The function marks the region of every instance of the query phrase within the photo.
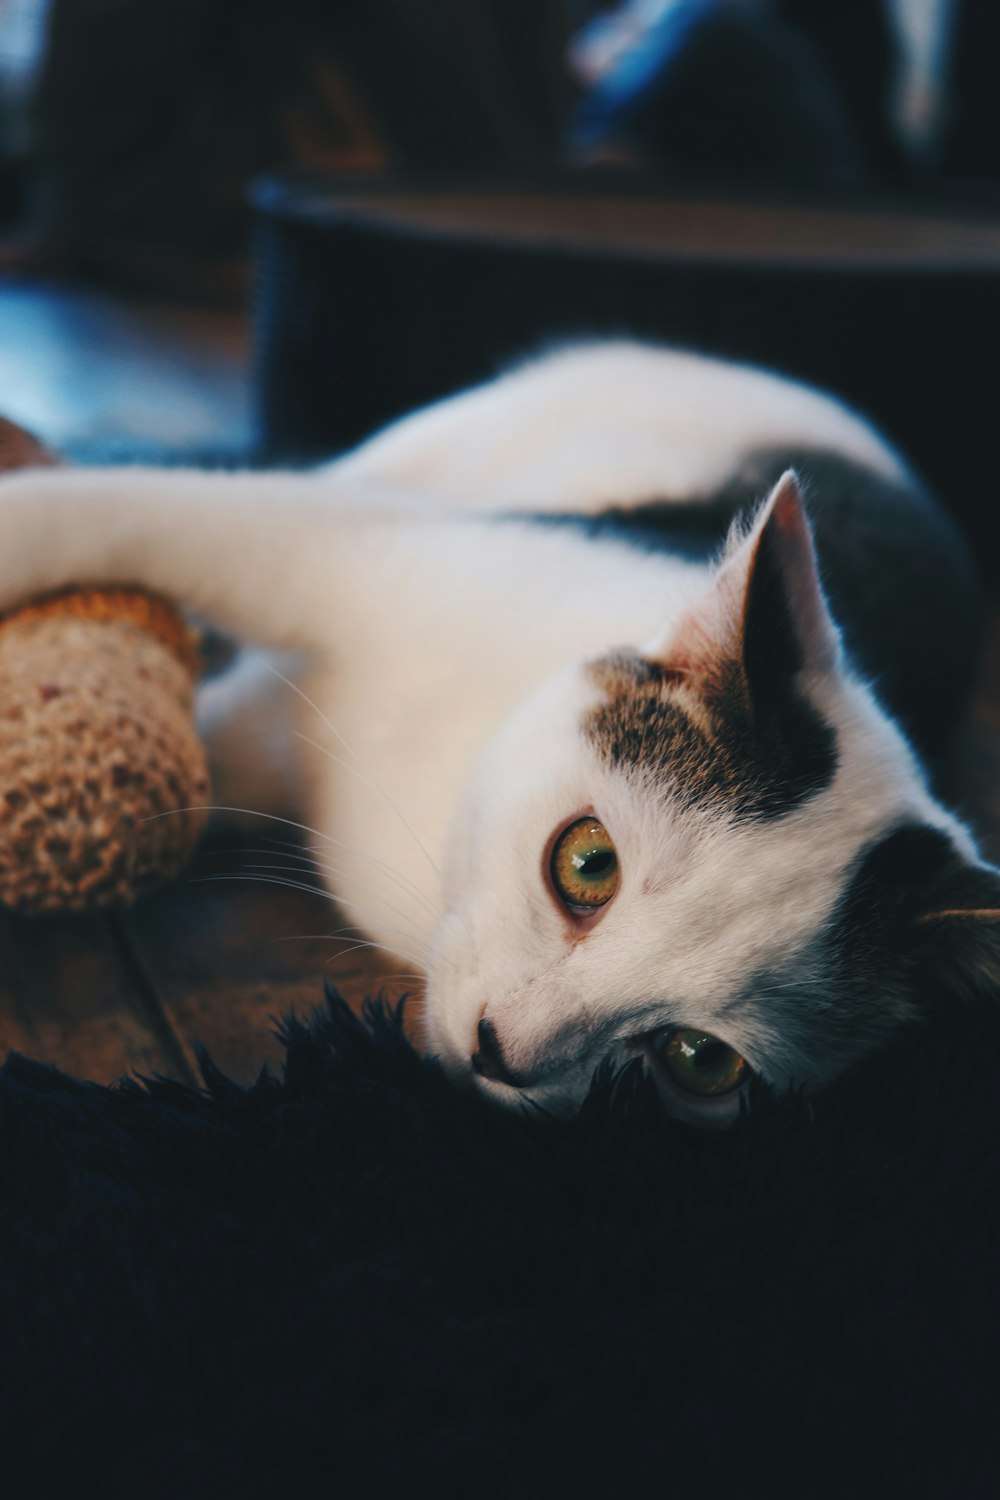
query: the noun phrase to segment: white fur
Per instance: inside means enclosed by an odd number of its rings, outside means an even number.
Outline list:
[[[468,1078],[478,1019],[488,1009],[510,1061],[527,1066],[551,1047],[576,1049],[578,1060],[543,1097],[577,1097],[599,1056],[645,1027],[677,1020],[715,1030],[776,1082],[796,1075],[779,1039],[722,1012],[741,977],[797,951],[829,913],[843,871],[861,844],[898,811],[936,821],[962,841],[962,830],[932,803],[906,745],[863,690],[834,674],[813,684],[846,747],[832,788],[763,831],[664,806],[639,780],[602,767],[579,731],[580,714],[594,693],[580,662],[669,632],[715,588],[710,569],[481,512],[525,507],[555,510],[708,494],[747,450],[780,443],[833,446],[888,475],[902,473],[900,460],[865,423],[826,396],[757,371],[674,352],[617,343],[567,351],[408,418],[345,458],[309,476],[124,470],[37,471],[0,482],[0,607],[67,581],[130,581],[166,591],[257,646],[295,652],[280,668],[260,654],[206,696],[203,721],[218,769],[218,801],[296,819],[311,829],[322,872],[349,917],[379,943],[423,965],[433,947],[429,995],[430,1040],[458,1076]],[[594,807],[619,845],[623,888],[587,941],[571,942],[541,878],[542,851],[554,828]]]
[[[865,420],[825,394],[760,369],[625,341],[567,349],[405,418],[331,467],[340,477],[384,483],[435,497],[441,504],[461,510],[530,508],[584,512],[603,509],[610,503],[659,499],[683,501],[708,495],[731,475],[742,456],[758,448],[826,446],[893,478],[906,473],[903,461]]]

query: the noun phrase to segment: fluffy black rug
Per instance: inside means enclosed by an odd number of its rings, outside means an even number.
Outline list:
[[[573,1497],[992,1496],[1000,1483],[1000,1020],[991,1014],[945,1017],[915,1031],[820,1100],[759,1101],[753,1115],[721,1138],[697,1134],[664,1118],[638,1071],[600,1081],[575,1121],[497,1115],[449,1086],[411,1051],[393,1018],[374,1013],[366,1027],[335,1003],[309,1026],[288,1024],[286,1074],[241,1090],[206,1064],[203,1094],[166,1081],[101,1089],[13,1056],[0,1076],[0,1483],[9,1496],[201,1497],[450,1495],[528,1500]]]

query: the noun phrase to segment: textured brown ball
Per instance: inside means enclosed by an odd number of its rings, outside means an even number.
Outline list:
[[[191,719],[194,685],[189,642],[138,622],[145,604],[102,618],[94,607],[74,613],[67,596],[54,611],[29,609],[6,620],[0,629],[0,903],[25,911],[80,909],[130,901],[152,885],[178,874],[188,859],[207,816],[203,810],[210,797],[205,754]]]

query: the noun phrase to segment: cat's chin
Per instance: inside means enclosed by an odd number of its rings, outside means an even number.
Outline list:
[[[533,1087],[518,1087],[484,1077],[476,1072],[468,1058],[458,1057],[446,1044],[435,1046],[431,1044],[427,1053],[436,1062],[451,1085],[463,1091],[475,1093],[495,1105],[508,1110],[531,1110],[562,1118],[570,1117],[578,1111],[586,1096],[588,1088],[575,1089],[568,1085],[551,1084]]]

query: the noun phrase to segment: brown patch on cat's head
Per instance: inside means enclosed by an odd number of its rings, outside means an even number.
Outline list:
[[[591,665],[590,675],[602,699],[585,717],[583,730],[605,763],[624,769],[641,770],[689,804],[704,804],[735,815],[767,818],[783,815],[830,784],[837,762],[835,734],[806,696],[801,679],[806,671],[836,669],[837,638],[818,583],[810,532],[794,476],[788,474],[779,484],[750,532],[736,537],[701,607],[691,612],[659,653],[619,651]]]
[[[718,663],[709,678],[677,677],[636,653],[619,651],[590,665],[589,672],[603,699],[584,716],[583,732],[606,765],[627,771],[640,771],[688,805],[701,805],[737,816],[767,818],[781,816],[828,785],[837,766],[833,731],[804,699],[798,699],[779,736],[755,721],[738,662]]]
[[[714,792],[719,797],[728,783],[728,762],[718,743],[718,729],[708,713],[704,692],[689,669],[671,667],[633,651],[620,650],[589,665],[589,676],[602,695],[602,701],[585,716],[584,732],[604,762],[621,769],[644,770],[655,779],[667,781],[672,791],[686,791],[692,800],[700,800]]]

